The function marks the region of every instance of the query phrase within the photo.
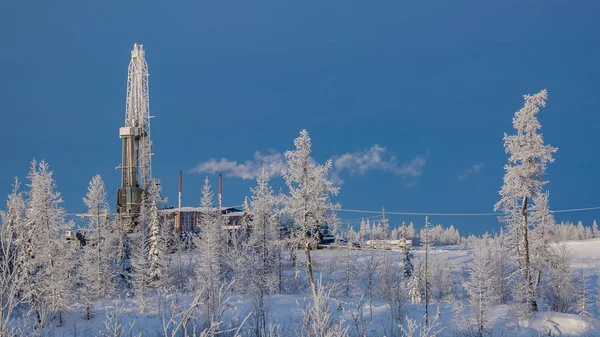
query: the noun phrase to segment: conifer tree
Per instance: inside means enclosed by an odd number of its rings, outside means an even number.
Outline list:
[[[559,244],[551,249],[551,256],[547,275],[548,281],[545,289],[545,295],[547,303],[552,311],[568,313],[575,309],[577,300],[577,290],[575,282],[575,277],[571,271],[572,263],[569,249],[566,244]]]
[[[80,252],[82,257],[79,267],[79,278],[82,284],[80,294],[80,298],[85,301],[85,306],[84,315],[86,319],[90,319],[92,314],[91,307],[92,302],[97,299],[106,298],[108,294],[112,293],[115,269],[111,262],[111,255],[115,254],[111,246],[111,236],[115,235],[115,230],[110,225],[108,218],[109,207],[107,201],[107,196],[104,183],[100,175],[95,175],[89,183],[87,195],[82,199],[88,210],[88,228],[87,243]]]
[[[537,303],[534,293],[534,285],[532,276],[530,256],[528,212],[529,201],[534,200],[541,192],[545,184],[544,177],[547,163],[555,161],[552,155],[558,150],[543,143],[543,135],[536,133],[541,127],[536,116],[540,109],[546,105],[547,91],[543,90],[537,94],[524,96],[525,103],[523,108],[516,112],[512,122],[517,134],[509,136],[505,133],[504,140],[505,151],[511,155],[505,168],[504,184],[499,193],[501,197],[500,201],[494,206],[494,210],[501,210],[508,214],[511,227],[520,223],[518,231],[521,239],[519,253],[522,259],[522,266],[525,294],[524,302],[528,305],[529,311],[537,311]]]
[[[530,235],[531,241],[531,254],[532,268],[536,268],[536,276],[535,285],[536,293],[539,293],[538,288],[542,287],[542,281],[543,270],[548,268],[550,252],[549,251],[551,244],[554,240],[556,229],[554,217],[550,211],[549,204],[549,192],[539,194],[534,200],[534,204],[531,208],[531,223],[535,226]]]
[[[24,300],[30,298],[26,275],[21,269],[21,265],[19,264],[20,256],[24,252],[23,242],[21,238],[25,217],[25,203],[18,179],[15,179],[12,193],[10,194],[6,203],[6,211],[0,211],[0,336],[10,336],[14,334],[13,327],[13,323],[18,319],[17,315],[19,307],[23,304]]]
[[[251,189],[252,194],[251,203],[252,208],[250,225],[251,229],[250,236],[247,244],[248,266],[249,270],[247,274],[250,281],[250,289],[252,293],[255,309],[255,329],[256,335],[267,336],[266,306],[264,302],[265,295],[274,292],[278,289],[278,243],[279,236],[275,208],[276,200],[269,182],[269,177],[264,168],[257,178],[257,186]]]
[[[69,307],[71,291],[70,286],[73,282],[69,278],[73,275],[70,260],[73,252],[64,242],[61,234],[69,226],[65,221],[65,212],[61,205],[63,201],[59,192],[56,192],[56,185],[53,178],[53,174],[45,160],[38,164],[34,159],[28,178],[30,182],[27,202],[26,217],[25,249],[27,253],[23,255],[22,264],[27,275],[28,283],[32,286],[29,301],[38,314],[38,322],[44,305],[58,320],[58,324],[62,324],[62,312]]]
[[[206,307],[206,312],[208,318],[215,313],[219,304],[219,292],[223,283],[223,246],[222,219],[221,214],[216,212],[213,208],[213,193],[207,176],[202,191],[201,203],[202,215],[200,230],[200,237],[198,249],[197,288],[203,295],[203,301]]]
[[[429,265],[429,252],[431,244],[430,233],[431,229],[431,225],[428,220],[428,216],[425,219],[425,225],[421,233],[421,244],[423,247],[423,258],[424,264],[420,282],[423,290],[425,311],[425,325],[428,326],[429,324],[429,316],[428,307],[430,300],[430,290]]]
[[[129,278],[131,281],[135,295],[141,310],[146,311],[148,294],[151,286],[152,278],[150,275],[151,263],[149,251],[150,243],[147,235],[141,235],[140,239],[133,243],[131,251],[130,261],[131,265]]]
[[[405,223],[403,221],[400,231],[400,239],[402,244],[401,249],[401,265],[403,277],[407,280],[411,278],[414,272],[414,267],[412,262],[413,256],[412,251],[411,253],[411,248],[408,243],[408,229]]]
[[[338,220],[334,212],[339,207],[330,201],[330,195],[337,195],[339,188],[334,186],[328,178],[328,174],[332,167],[332,160],[327,161],[324,165],[317,165],[311,157],[311,140],[306,130],[302,130],[299,137],[294,140],[296,149],[285,153],[287,168],[284,173],[284,178],[290,194],[282,196],[283,212],[292,218],[294,222],[294,229],[292,238],[294,247],[303,247],[306,258],[305,264],[309,283],[313,295],[316,295],[316,286],[313,273],[311,250],[320,240],[323,226],[337,226]]]
[[[584,316],[593,316],[590,312],[590,299],[589,290],[587,282],[587,278],[584,269],[581,269],[580,277],[577,284],[578,286],[578,294],[577,309],[577,313]]]
[[[489,311],[491,306],[496,303],[493,281],[493,266],[489,249],[489,240],[486,235],[482,238],[477,240],[474,245],[472,252],[473,258],[467,267],[470,276],[468,281],[464,284],[467,290],[469,305],[471,309],[472,316],[476,324],[476,330],[477,336],[483,336],[487,329],[487,325],[489,321]]]

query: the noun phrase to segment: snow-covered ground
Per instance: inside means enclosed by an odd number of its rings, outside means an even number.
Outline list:
[[[531,319],[520,321],[516,319],[516,314],[507,304],[494,307],[490,328],[494,336],[600,336],[600,323],[596,310],[592,310],[594,317],[585,317],[580,315],[549,312],[536,313]],[[277,323],[283,336],[293,336],[297,334],[302,321],[302,310],[311,300],[308,295],[271,295],[266,299],[270,309],[269,315],[272,323]],[[121,302],[123,312],[120,322],[128,331],[131,325],[132,336],[141,331],[149,335],[162,334],[163,328],[163,313],[168,312],[160,307],[158,297],[148,301],[152,304],[144,312],[140,312],[138,304],[126,300]],[[93,336],[98,331],[105,328],[107,317],[114,315],[114,302],[97,303],[94,317],[88,321],[82,319],[81,310],[75,308],[65,315],[65,324],[54,329],[54,336]],[[581,241],[571,241],[566,243],[571,251],[574,271],[585,269],[590,276],[589,280],[592,304],[597,299],[597,275],[600,258],[600,238]],[[343,279],[346,250],[328,249],[314,252],[315,270],[315,277],[326,284],[332,284],[334,280]],[[343,319],[351,335],[355,335],[353,316],[357,314],[358,298],[345,298],[337,294],[331,294],[333,299],[330,304],[334,319]],[[385,301],[375,300],[372,309],[373,319],[367,330],[369,336],[385,336],[390,329],[391,322],[389,306]],[[470,250],[460,247],[452,246],[438,248],[433,251],[434,256],[450,264],[453,273],[459,273],[470,258]],[[252,310],[251,298],[242,296],[229,296],[225,316],[231,326],[239,325]],[[439,336],[455,336],[456,323],[450,305],[443,303],[439,307],[439,320],[444,329]],[[404,312],[407,317],[421,321],[424,314],[423,305],[406,304]],[[359,266],[367,261],[370,251],[352,250],[351,255],[352,264]],[[170,295],[166,302],[176,300],[184,307],[192,301],[189,295]],[[302,276],[296,281],[292,281],[288,286],[297,286],[298,293],[307,288]],[[362,304],[363,313],[368,319],[370,312],[366,299]],[[393,260],[399,260],[399,251],[386,251]],[[434,318],[439,305],[434,304],[430,308],[430,315]],[[288,270],[287,273],[293,280],[294,270]],[[415,250],[417,258],[421,251]]]

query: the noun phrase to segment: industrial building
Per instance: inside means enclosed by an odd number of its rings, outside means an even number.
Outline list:
[[[173,225],[176,232],[191,232],[198,233],[203,223],[203,217],[207,210],[201,207],[182,207],[180,208],[168,208],[160,211],[166,214],[168,219],[173,219]],[[221,207],[221,209],[215,207],[208,210],[218,215],[220,212],[224,220],[224,225],[226,229],[236,229],[241,226],[244,215],[243,210],[233,207]],[[250,217],[252,215],[248,214],[246,216]]]

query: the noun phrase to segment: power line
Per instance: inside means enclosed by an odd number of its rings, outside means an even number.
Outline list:
[[[458,213],[414,212],[397,212],[387,211],[383,212],[380,210],[376,211],[372,210],[342,209],[337,209],[338,212],[360,213],[371,214],[379,214],[376,216],[372,216],[364,218],[376,218],[381,217],[382,213],[385,213],[387,215],[399,215],[422,216],[454,216],[458,217],[467,216],[501,216],[506,214],[500,212],[482,213]],[[596,210],[600,210],[600,205],[595,207],[579,208],[552,210],[548,211],[551,213],[559,213],[576,212]],[[71,216],[78,216],[81,214],[75,213],[67,213],[64,215]],[[346,221],[353,220],[359,220],[363,218],[352,218],[350,219],[341,219]],[[233,208],[237,207],[241,207],[242,205],[236,206],[229,206]],[[115,215],[115,213],[110,213],[107,215]]]
[[[430,212],[432,213],[424,212],[394,212],[386,211],[383,213],[390,215],[401,215],[424,216],[454,216],[458,217],[475,216],[498,216],[505,215],[505,213],[498,212],[486,213],[440,213]],[[548,211],[551,213],[557,213],[576,212],[594,210],[600,210],[600,206],[595,207],[581,208],[554,210]],[[375,211],[371,210],[343,209],[338,209],[338,212],[364,213],[369,214],[380,214],[383,212],[380,210]]]
[[[600,209],[600,206],[596,207],[582,208],[573,209],[569,209],[559,210],[550,211],[550,213],[559,213],[572,212],[585,211],[592,210],[596,210]]]

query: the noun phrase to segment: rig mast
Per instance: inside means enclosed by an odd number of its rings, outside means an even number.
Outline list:
[[[131,54],[131,59],[128,69],[128,75],[125,122],[125,126],[120,128],[119,135],[122,140],[122,164],[116,169],[121,169],[122,175],[121,186],[118,190],[117,205],[117,213],[120,225],[123,230],[132,230],[136,227],[142,201],[142,195],[149,185],[152,178],[151,165],[151,157],[150,120],[148,82],[148,66],[145,59],[143,45],[135,43]]]

